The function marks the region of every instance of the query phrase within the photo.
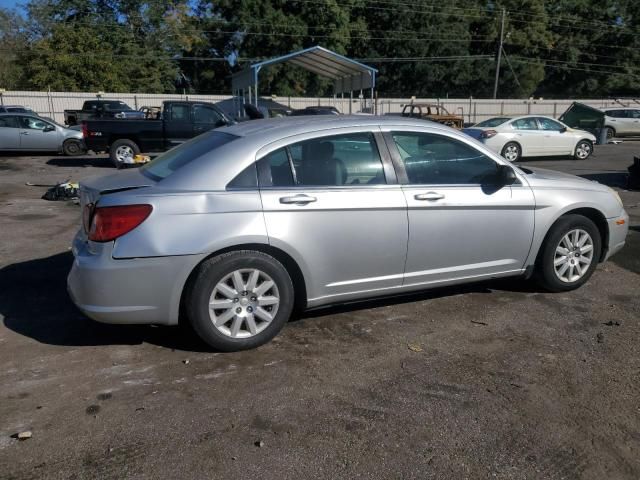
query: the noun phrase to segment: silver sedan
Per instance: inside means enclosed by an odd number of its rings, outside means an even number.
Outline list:
[[[307,118],[259,120],[220,129],[202,135],[162,155],[143,167],[80,183],[84,225],[72,243],[75,260],[68,279],[69,293],[78,307],[90,317],[101,322],[177,325],[181,313],[210,346],[227,351],[257,347],[273,338],[296,310],[500,277],[533,275],[548,291],[571,291],[586,282],[598,265],[624,246],[629,221],[617,193],[602,184],[550,171],[516,167],[479,142],[446,126],[407,118],[317,116]]]
[[[77,155],[84,152],[84,145],[81,131],[64,127],[48,119],[45,119],[34,114],[22,113],[0,113],[0,151],[36,151],[61,152],[67,155]]]

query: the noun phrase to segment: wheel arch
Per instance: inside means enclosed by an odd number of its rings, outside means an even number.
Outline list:
[[[300,312],[306,308],[307,298],[307,292],[306,281],[301,268],[291,255],[281,249],[268,244],[256,243],[242,243],[217,250],[204,257],[193,267],[186,280],[183,286],[180,294],[179,309],[179,315],[178,320],[181,324],[184,320],[184,305],[186,293],[191,286],[196,276],[197,270],[202,263],[209,259],[225,253],[244,250],[251,250],[264,253],[273,257],[283,265],[291,277],[294,289],[294,313]]]
[[[609,238],[609,230],[606,218],[602,212],[595,208],[591,207],[580,207],[567,210],[558,215],[549,225],[542,241],[538,247],[535,263],[538,264],[543,250],[543,247],[546,243],[550,232],[555,224],[562,218],[569,215],[581,215],[593,221],[599,231],[601,240],[601,250],[599,254],[598,262],[602,262],[606,255]]]

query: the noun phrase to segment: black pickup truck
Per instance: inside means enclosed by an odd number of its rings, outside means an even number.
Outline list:
[[[114,164],[119,168],[126,164],[135,163],[134,157],[142,152],[158,152],[167,150],[189,139],[209,130],[234,123],[215,105],[206,102],[164,101],[160,119],[130,120],[125,121],[113,120],[89,120],[82,123],[82,129],[86,148],[95,152],[108,151]]]
[[[145,113],[133,109],[123,102],[116,100],[89,100],[84,102],[83,106],[81,110],[64,110],[64,114],[65,124],[71,126],[79,124],[83,121],[93,119],[141,119],[145,118]]]

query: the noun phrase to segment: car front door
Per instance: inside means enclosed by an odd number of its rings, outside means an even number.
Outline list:
[[[572,154],[577,142],[576,138],[566,131],[566,127],[560,123],[552,119],[545,117],[537,117],[538,124],[540,129],[543,133],[543,137],[542,148],[544,153],[548,155],[568,155]]]
[[[267,154],[259,153],[262,157],[258,164],[264,215],[270,243],[287,251],[310,273],[306,287],[309,306],[368,295],[389,292],[401,286],[408,239],[406,204],[401,187],[397,184],[394,170],[379,132],[350,128],[340,130],[340,134],[315,133],[281,141],[271,146]]]
[[[609,122],[614,129],[617,135],[628,135],[633,134],[633,120],[628,110],[620,109],[622,110],[612,110],[605,112],[609,118]]]
[[[384,134],[395,162],[408,207],[409,241],[405,272],[404,285],[409,286],[503,275],[520,271],[523,267],[531,246],[534,227],[534,198],[530,187],[518,179],[513,185],[500,185],[496,178],[499,163],[472,145],[445,134],[412,130],[391,128]]]
[[[15,150],[19,149],[20,143],[20,131],[18,119],[16,116],[0,116],[0,150]]]
[[[54,125],[39,118],[26,116],[19,117],[21,125],[20,134],[20,150],[32,150],[55,151],[59,150],[61,146],[60,132]]]
[[[186,141],[194,136],[193,129],[193,123],[191,113],[191,104],[187,103],[176,103],[169,104],[168,111],[164,112],[164,130],[167,146],[169,148],[175,146]]]
[[[210,105],[202,104],[197,104],[193,106],[193,127],[194,135],[200,135],[200,134],[215,128],[226,125],[226,123],[224,119],[216,109]]]
[[[514,140],[518,142],[522,149],[522,156],[530,156],[541,155],[545,154],[543,146],[544,141],[543,137],[543,133],[539,128],[536,119],[533,117],[527,117],[513,120],[510,125],[515,132],[514,136]]]

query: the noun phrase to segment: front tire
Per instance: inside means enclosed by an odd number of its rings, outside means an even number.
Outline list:
[[[582,140],[577,143],[574,153],[574,158],[578,160],[585,160],[591,155],[593,151],[593,147],[592,143],[586,140]]]
[[[501,154],[504,158],[510,162],[518,161],[521,157],[522,153],[520,145],[515,142],[508,142],[503,148]]]
[[[128,164],[132,164],[135,156],[140,154],[140,149],[134,141],[127,139],[121,139],[114,141],[110,148],[110,158],[115,167],[119,169]]]
[[[559,292],[573,290],[584,284],[591,276],[595,270],[601,254],[601,239],[599,230],[592,220],[581,215],[570,214],[559,218],[548,232],[540,254],[536,268],[538,282],[547,290],[553,292]]]
[[[206,260],[196,270],[194,279],[187,292],[185,307],[187,316],[196,333],[208,344],[219,351],[229,352],[254,348],[266,343],[275,337],[289,319],[294,305],[294,289],[290,276],[285,268],[278,260],[262,252],[245,250],[226,253]]]
[[[613,139],[614,138],[616,133],[614,129],[610,127],[607,127],[605,128],[606,132],[606,136],[607,140]]]
[[[82,154],[84,151],[82,144],[79,140],[75,139],[68,139],[63,144],[63,153],[67,156],[76,156]]]

